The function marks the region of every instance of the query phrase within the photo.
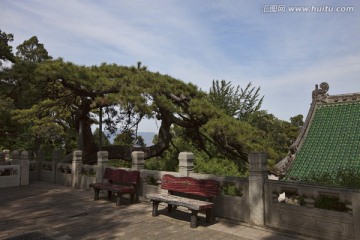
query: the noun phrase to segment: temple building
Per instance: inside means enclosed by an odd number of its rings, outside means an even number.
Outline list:
[[[323,174],[336,174],[337,171],[348,170],[360,173],[360,93],[333,95],[328,95],[329,85],[324,82],[316,86],[312,93],[312,102],[304,124],[296,140],[290,148],[289,154],[281,161],[276,166],[278,175],[282,178],[299,181],[308,179],[316,175],[320,176]]]

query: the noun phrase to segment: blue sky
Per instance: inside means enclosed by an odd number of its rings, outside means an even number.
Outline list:
[[[135,65],[139,60],[151,70],[170,75],[186,82],[192,82],[207,91],[210,87],[213,79],[223,79],[244,87],[251,81],[255,87],[261,87],[260,94],[265,96],[262,109],[266,110],[281,119],[286,120],[298,114],[303,114],[305,118],[311,102],[311,92],[316,84],[326,81],[330,86],[329,95],[360,92],[360,1],[352,1],[260,0],[256,1],[244,0],[90,0],[0,0],[0,29],[5,32],[14,34],[14,47],[33,36],[37,36],[53,58],[61,57],[68,61],[83,65],[96,65],[104,62],[125,65]],[[290,12],[292,6],[313,8],[312,12]],[[147,122],[139,131],[156,131],[156,125]],[[348,12],[336,12],[338,7],[352,7]],[[331,8],[333,12],[325,10]]]

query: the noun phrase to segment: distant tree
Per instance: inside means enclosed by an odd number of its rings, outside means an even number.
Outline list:
[[[38,63],[48,60],[49,60],[53,58],[50,56],[42,43],[39,43],[38,38],[34,36],[29,39],[24,41],[23,44],[19,45],[17,48],[16,57],[18,57],[21,61],[25,62]]]
[[[0,93],[0,146],[0,151],[5,148],[8,149],[15,144],[13,143],[12,139],[14,138],[13,133],[13,132],[16,127],[11,119],[11,110],[14,108],[12,99],[8,98],[4,98]]]
[[[9,43],[13,41],[13,34],[8,34],[4,32],[1,31],[1,28],[0,30],[0,71],[3,66],[4,62],[8,61],[13,63],[15,62],[15,58],[12,52],[12,46],[9,45]]]
[[[290,118],[290,121],[291,125],[295,126],[300,128],[301,127],[304,125],[303,117],[304,116],[300,114],[298,115],[297,115],[293,117]]]
[[[2,88],[1,95],[13,99],[16,108],[28,108],[42,99],[47,97],[51,88],[48,88],[48,82],[38,82],[35,74],[38,64],[47,60],[51,59],[44,47],[44,45],[38,42],[37,37],[33,37],[25,41],[17,47],[18,50],[14,59],[14,64],[10,69],[6,69],[3,71],[1,85]]]
[[[137,146],[142,147],[146,147],[145,141],[143,137],[138,135],[137,137],[136,135],[135,144]]]
[[[133,146],[145,147],[146,145],[142,136],[136,136],[135,131],[133,130],[126,130],[116,136],[114,140],[114,145],[119,145],[132,147]]]
[[[259,90],[260,92],[260,87],[257,88],[253,87],[251,83],[248,83],[244,90],[239,86],[234,87],[231,83],[224,80],[213,80],[211,88],[209,92],[209,96],[210,102],[214,104],[224,111],[227,115],[232,116],[237,119],[246,119],[250,114],[259,110],[263,101],[263,97],[260,97]]]
[[[101,138],[102,142],[102,146],[107,146],[111,145],[111,144],[108,138],[104,133],[105,132],[102,132],[102,136]],[[94,140],[97,145],[100,146],[99,141],[99,128],[96,128],[94,132],[93,133]]]
[[[8,34],[4,32],[2,32],[0,28],[0,140],[1,138],[0,145],[0,150],[4,148],[8,148],[14,144],[9,138],[14,137],[12,134],[14,127],[11,120],[11,111],[13,108],[13,99],[6,95],[7,89],[5,89],[5,76],[3,76],[3,69],[4,63],[9,62],[15,63],[15,57],[12,52],[12,47],[8,44],[13,41],[13,34]]]
[[[281,120],[277,118],[272,114],[270,114],[266,111],[262,110],[251,114],[248,120],[250,124],[258,129],[259,138],[260,137],[264,140],[263,144],[270,159],[277,162],[286,156],[292,143],[297,137],[299,130],[298,126],[294,125],[289,122]]]
[[[133,131],[129,130],[128,131],[124,131],[116,136],[114,140],[114,144],[116,145],[129,146],[133,146],[135,141],[135,133]]]
[[[12,107],[7,109],[7,113],[2,116],[3,121],[7,122],[4,128],[9,141],[7,141],[11,148],[25,148],[35,150],[40,147],[41,136],[39,131],[37,137],[34,136],[34,129],[31,129],[33,122],[26,122],[21,118],[16,118],[16,112],[22,109],[28,109],[43,99],[48,98],[49,90],[47,82],[37,82],[35,73],[38,64],[52,58],[47,53],[43,45],[39,43],[36,37],[32,37],[31,39],[27,40],[22,44],[17,47],[18,51],[15,57],[11,59],[13,63],[11,67],[3,69],[1,73],[0,90],[0,97],[2,100],[7,99],[11,101]],[[54,131],[52,128],[44,127],[40,129],[48,134]],[[32,56],[31,58],[24,56]]]

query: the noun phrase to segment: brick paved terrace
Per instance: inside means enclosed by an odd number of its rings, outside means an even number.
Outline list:
[[[25,186],[2,188],[0,190],[0,239],[23,240],[37,239],[41,240],[60,239],[228,239],[262,239],[267,240],[308,239],[300,236],[292,236],[266,229],[262,229],[243,224],[239,225],[222,219],[217,219],[208,225],[203,215],[199,214],[199,226],[195,229],[189,228],[189,213],[184,209],[179,209],[169,215],[165,207],[160,207],[160,214],[157,218],[151,216],[152,205],[144,200],[131,205],[127,198],[122,199],[123,206],[117,207],[114,201],[109,201],[103,193],[99,201],[93,201],[93,190],[78,189],[51,183],[37,181]]]

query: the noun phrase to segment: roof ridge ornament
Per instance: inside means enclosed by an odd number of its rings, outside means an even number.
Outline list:
[[[322,82],[320,85],[320,89],[318,88],[318,84],[315,85],[315,90],[312,91],[312,95],[313,101],[317,102],[324,101],[328,96],[327,92],[329,89],[329,84],[325,82]]]

